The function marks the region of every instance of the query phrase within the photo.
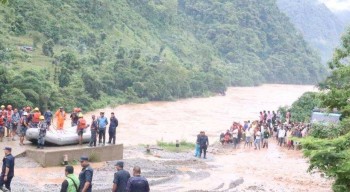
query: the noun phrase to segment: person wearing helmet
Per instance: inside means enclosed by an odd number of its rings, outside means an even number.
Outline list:
[[[0,142],[2,142],[4,136],[4,132],[6,120],[4,116],[3,117],[3,113],[4,112],[0,111]]]
[[[39,117],[40,121],[38,125],[39,132],[38,143],[37,148],[43,149],[45,144],[45,141],[46,131],[49,130],[49,127],[46,121],[45,120],[44,116],[41,116]]]
[[[83,134],[85,130],[89,125],[87,125],[86,121],[83,117],[83,114],[81,113],[79,113],[78,117],[79,117],[77,125],[77,133],[79,137],[79,145],[82,145],[83,135]]]
[[[28,114],[27,112],[23,112],[23,115],[20,120],[20,128],[21,126],[19,137],[20,135],[20,145],[24,145],[24,140],[28,126],[28,117],[27,119]]]
[[[60,107],[58,111],[56,111],[55,116],[57,119],[57,129],[59,130],[63,130],[64,124],[64,122],[66,118],[66,113],[63,108],[64,107]]]

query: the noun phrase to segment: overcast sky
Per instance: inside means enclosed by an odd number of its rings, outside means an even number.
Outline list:
[[[350,0],[318,0],[326,4],[326,6],[330,8],[333,11],[341,11],[346,10],[350,11]]]

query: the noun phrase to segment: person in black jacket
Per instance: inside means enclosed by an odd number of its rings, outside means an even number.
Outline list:
[[[3,159],[2,169],[0,179],[0,189],[5,192],[6,191],[11,191],[11,182],[14,175],[15,158],[13,157],[11,153],[12,149],[9,147],[5,147],[4,150],[5,156]],[[5,187],[3,186],[4,184],[5,186]]]
[[[203,152],[204,157],[203,155],[203,158],[206,159],[206,154],[207,148],[209,144],[209,141],[207,136],[206,136],[204,131],[202,131],[201,130],[200,135],[198,138],[197,144],[198,142],[200,146],[200,152],[199,157],[201,158]]]
[[[112,112],[111,115],[110,119],[109,132],[109,139],[108,144],[112,144],[111,143],[115,144],[116,134],[116,129],[118,126],[118,121],[114,114],[114,112]]]

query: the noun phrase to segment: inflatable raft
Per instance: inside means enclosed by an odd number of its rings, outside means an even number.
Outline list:
[[[79,138],[77,133],[76,132],[76,126],[73,127],[65,128],[62,130],[57,130],[53,128],[47,131],[45,139],[45,143],[47,144],[58,145],[69,145],[78,144],[79,142]],[[36,143],[38,138],[39,133],[39,129],[37,128],[29,128],[26,133],[26,139],[32,142],[32,143]],[[86,128],[84,133],[83,136],[83,143],[86,143],[90,141],[91,133],[90,128]]]

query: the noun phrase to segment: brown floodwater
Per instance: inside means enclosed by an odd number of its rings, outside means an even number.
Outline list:
[[[128,104],[115,107],[110,107],[85,114],[85,119],[94,114],[98,115],[100,111],[104,111],[108,119],[111,112],[115,113],[119,121],[119,126],[117,130],[117,143],[122,143],[127,146],[143,144],[154,144],[158,141],[175,142],[175,140],[186,140],[190,142],[194,142],[197,134],[202,130],[206,131],[211,144],[217,142],[219,134],[229,128],[233,121],[253,120],[258,119],[258,113],[262,110],[275,110],[280,106],[290,105],[306,91],[318,91],[312,86],[290,85],[279,85],[271,84],[257,87],[232,87],[227,90],[226,96],[216,96],[205,98],[194,98],[171,102],[151,102],[143,104]],[[237,150],[230,149],[224,150],[224,153],[217,154],[209,153],[214,158],[208,162],[209,167],[206,171],[210,172],[210,177],[195,181],[184,177],[177,183],[154,186],[153,190],[164,191],[178,187],[180,191],[204,189],[205,190],[214,189],[221,183],[228,186],[233,179],[241,177],[245,179],[241,187],[257,186],[256,190],[262,185],[268,186],[269,191],[331,191],[331,181],[321,178],[319,174],[310,174],[306,172],[308,165],[307,160],[303,158],[300,151],[287,151],[276,146],[271,139],[271,148],[258,151],[252,149],[248,150],[241,148]],[[39,172],[62,172],[62,168],[35,168],[31,169],[22,169],[17,175],[24,178],[35,169]],[[60,178],[49,178],[37,182],[38,186],[44,183],[59,183],[64,179]],[[183,170],[192,170],[184,165]],[[253,187],[251,191],[255,191]]]

